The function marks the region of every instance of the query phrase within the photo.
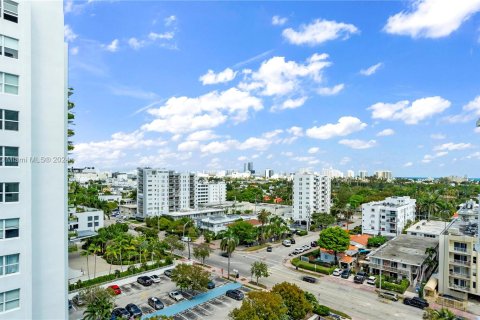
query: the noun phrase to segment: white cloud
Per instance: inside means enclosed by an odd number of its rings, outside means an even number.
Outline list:
[[[236,159],[239,161],[246,161],[248,158],[245,156],[241,156]]]
[[[476,151],[478,152],[475,152],[467,156],[466,159],[479,159],[480,161],[480,151]]]
[[[137,50],[145,46],[146,42],[144,40],[140,40],[134,37],[133,37],[128,40],[128,45],[132,48],[136,50]]]
[[[185,141],[181,143],[177,146],[178,151],[184,152],[187,151],[192,151],[198,149],[200,146],[198,141]]]
[[[281,17],[277,15],[276,15],[272,17],[272,25],[280,26],[285,24],[288,20],[289,19],[285,17]]]
[[[366,110],[372,110],[372,119],[399,120],[403,121],[407,124],[416,124],[423,120],[424,120],[444,111],[451,106],[451,102],[439,96],[432,97],[429,97],[416,100],[411,103],[407,100],[397,102],[393,104],[380,102],[373,105]]]
[[[252,137],[247,139],[243,142],[238,145],[238,149],[240,150],[251,149],[263,150],[267,149],[272,142],[270,140],[263,138]]]
[[[105,49],[110,52],[117,52],[119,48],[119,41],[118,39],[114,39],[111,43],[105,46]]]
[[[289,151],[285,152],[282,152],[281,154],[288,157],[292,157],[294,155],[293,152]]]
[[[205,141],[214,139],[218,138],[218,135],[214,134],[215,133],[211,130],[200,130],[202,131],[197,131],[190,134],[188,136],[186,139],[188,141]]]
[[[398,13],[393,16],[389,17],[388,21],[384,28],[386,32],[393,34],[410,36],[414,38],[438,38],[448,36],[459,28],[463,22],[467,20],[474,14],[480,10],[480,0],[457,1],[439,0],[416,0],[413,4],[410,10]]]
[[[151,122],[141,127],[148,131],[179,133],[191,132],[199,130],[214,128],[230,120],[236,123],[247,120],[250,112],[254,112],[263,109],[262,100],[236,88],[232,88],[222,92],[214,91],[195,98],[185,97],[173,97],[167,100],[164,105],[158,108],[153,108],[148,110],[149,113],[157,118]]]
[[[454,123],[460,123],[472,121],[478,119],[476,118],[480,116],[480,96],[476,96],[474,100],[470,101],[469,103],[462,107],[462,112],[459,114],[451,116],[448,116],[444,118],[447,122]]]
[[[423,163],[429,163],[433,160],[440,157],[446,156],[448,153],[448,151],[441,151],[437,152],[433,155],[428,154],[424,155],[423,159],[420,161]]]
[[[175,15],[172,15],[164,19],[164,22],[165,26],[170,26],[177,21],[177,19]]]
[[[349,163],[350,161],[351,163],[351,158],[346,156],[342,158],[339,163],[341,164],[339,165],[345,165]]]
[[[375,140],[371,140],[367,141],[356,139],[342,139],[344,140],[340,140],[339,143],[349,147],[353,149],[366,149],[371,148],[377,145],[376,141]]]
[[[439,133],[435,134],[431,134],[430,137],[433,139],[437,140],[441,140],[446,138],[446,135]]]
[[[402,166],[405,167],[409,167],[413,166],[413,162],[407,162]]]
[[[283,131],[282,129],[277,129],[267,132],[263,133],[262,136],[263,137],[267,139],[272,139],[276,137],[280,134],[284,132]]]
[[[316,126],[311,128],[307,129],[306,134],[309,137],[317,139],[329,139],[333,137],[340,136],[345,136],[350,134],[356,132],[363,130],[367,125],[367,124],[361,122],[361,120],[355,117],[347,116],[340,118],[336,124],[329,123],[319,127]]]
[[[137,88],[133,88],[125,86],[118,85],[116,86],[110,86],[109,88],[113,95],[130,97],[138,99],[153,100],[158,98],[157,94],[153,93],[155,92],[146,91],[142,89]]]
[[[73,42],[78,36],[79,35],[75,34],[71,27],[69,25],[65,25],[64,28],[64,37],[67,42]]]
[[[474,132],[476,133],[480,133],[480,127],[476,127],[475,129],[474,127]]]
[[[221,142],[219,141],[214,141],[200,147],[201,152],[204,153],[210,153],[215,154],[225,152],[229,150],[233,147],[238,144],[238,141],[234,140],[229,140]]]
[[[270,96],[281,96],[289,94],[302,88],[302,79],[311,79],[317,83],[322,81],[324,69],[332,64],[327,60],[329,55],[316,53],[307,59],[305,63],[298,63],[294,61],[286,61],[284,57],[275,56],[263,62],[257,71],[245,74],[245,79],[239,84],[239,88],[250,91],[259,90],[261,95]]]
[[[200,77],[198,81],[201,81],[203,85],[208,85],[212,84],[225,83],[230,81],[234,79],[237,73],[237,72],[229,68],[226,68],[226,69],[216,74],[213,70],[208,70],[208,72]]]
[[[303,128],[296,126],[294,126],[290,128],[286,130],[286,131],[294,136],[299,137],[303,136]]]
[[[344,39],[348,39],[351,34],[359,33],[359,30],[354,25],[333,21],[318,19],[307,25],[302,24],[297,31],[291,28],[283,30],[282,34],[291,44],[300,45],[306,44],[309,45],[316,45],[339,38]]]
[[[273,154],[270,154],[266,156],[266,160],[267,158],[268,160],[273,158]]]
[[[79,47],[73,47],[70,49],[70,53],[73,55],[77,55],[79,52]]]
[[[390,136],[395,134],[395,131],[392,129],[385,129],[377,133],[377,136]]]
[[[337,94],[344,89],[344,84],[339,84],[332,87],[323,87],[318,89],[317,92],[318,94],[326,96],[335,95]]]
[[[376,64],[371,66],[366,69],[364,69],[360,70],[360,74],[365,75],[363,76],[368,76],[372,75],[378,71],[383,65],[383,63],[378,63]]]
[[[467,149],[472,147],[474,146],[470,143],[454,143],[450,142],[448,143],[442,144],[435,147],[434,150],[437,151],[442,151],[449,150],[447,151],[462,150]]]
[[[283,110],[288,109],[295,109],[302,106],[306,101],[309,98],[305,96],[295,99],[288,99],[283,102],[280,106],[275,106],[271,108],[271,111]]]
[[[170,40],[174,38],[174,32],[168,32],[160,33],[150,32],[148,36],[149,39],[153,41],[164,39],[165,40]]]
[[[311,154],[315,154],[319,152],[320,148],[318,147],[312,147],[308,149],[308,153]]]

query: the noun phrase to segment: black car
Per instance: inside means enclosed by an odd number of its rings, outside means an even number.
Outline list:
[[[316,283],[317,281],[317,279],[313,277],[309,276],[303,276],[302,280],[310,283]]]
[[[291,244],[295,244],[297,242],[293,239],[295,238],[290,238],[292,239],[289,239],[291,243]]]
[[[131,315],[130,315],[129,311],[128,311],[124,308],[115,308],[114,310],[113,308],[112,315],[117,319],[130,319]]]
[[[156,310],[160,310],[164,308],[164,304],[163,303],[159,298],[155,297],[150,297],[148,300],[148,305],[152,307],[152,308]]]
[[[150,277],[146,276],[141,276],[137,278],[137,281],[138,283],[143,285],[144,286],[149,286],[153,284],[153,280]]]
[[[267,252],[272,252],[273,248],[272,246],[268,246],[267,248]]]
[[[173,270],[174,269],[169,269],[165,271],[164,270],[164,275],[170,278],[171,278]]]
[[[318,245],[319,244],[315,241],[312,241],[310,245],[312,246],[310,247],[317,247]]]
[[[233,290],[227,290],[226,295],[227,296],[231,298],[239,301],[244,299],[244,293],[239,290],[235,289]]]
[[[424,299],[418,297],[414,297],[412,298],[404,298],[404,304],[407,305],[413,306],[422,309],[427,308],[429,305],[429,303]]]
[[[228,258],[229,256],[229,254],[227,252],[223,252],[222,251],[221,256],[224,257]],[[230,253],[230,257],[232,256],[232,253]]]
[[[361,284],[366,280],[368,276],[367,273],[363,272],[359,272],[355,275],[354,280],[355,283],[359,283]]]
[[[215,284],[214,281],[209,281],[207,285],[208,290],[209,289],[211,289],[215,288]]]
[[[349,278],[351,272],[350,269],[346,269],[342,271],[341,276],[342,278],[347,279]]]
[[[139,307],[136,305],[132,303],[130,304],[128,304],[125,308],[129,313],[132,317],[141,317],[143,314]]]

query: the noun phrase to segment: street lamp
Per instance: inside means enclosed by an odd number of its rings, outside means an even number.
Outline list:
[[[190,244],[190,238],[187,239],[188,253],[188,257],[189,261],[191,259]],[[182,240],[185,239],[185,229],[187,225],[191,222],[193,221],[191,220],[190,220],[186,222],[183,227],[183,233]]]

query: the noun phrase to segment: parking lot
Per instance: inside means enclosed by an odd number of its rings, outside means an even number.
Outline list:
[[[145,316],[156,311],[148,305],[147,300],[151,297],[157,297],[162,301],[166,308],[173,305],[177,302],[168,296],[168,293],[177,289],[176,285],[166,276],[162,274],[160,276],[160,281],[149,286],[144,286],[136,282],[133,282],[120,286],[122,293],[115,297],[115,307],[124,307],[130,303],[136,304],[141,310]],[[212,299],[174,315],[174,319],[184,320],[207,319],[224,319],[228,317],[228,313],[234,308],[240,306],[241,302],[232,299],[223,295]],[[69,319],[75,320],[82,319],[84,307],[75,306],[70,311]],[[212,275],[212,278],[217,288],[227,283],[225,279]],[[183,292],[183,296],[187,299],[192,298],[192,293],[187,292]],[[243,288],[239,289],[246,293],[250,289],[241,287]]]

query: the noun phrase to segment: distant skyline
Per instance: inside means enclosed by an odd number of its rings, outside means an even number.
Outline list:
[[[480,68],[480,0],[458,3],[434,0],[386,2],[184,2],[70,1],[65,2],[65,38],[69,45],[69,85],[76,90],[71,99],[76,103],[74,167],[91,166],[106,170],[131,170],[139,166],[164,167],[182,171],[234,169],[242,171],[244,162],[254,161],[256,171],[268,168],[278,171],[290,172],[303,168],[319,171],[326,166],[341,170],[367,171],[390,170],[396,176],[479,176],[480,130],[474,124],[480,116],[479,72]]]

